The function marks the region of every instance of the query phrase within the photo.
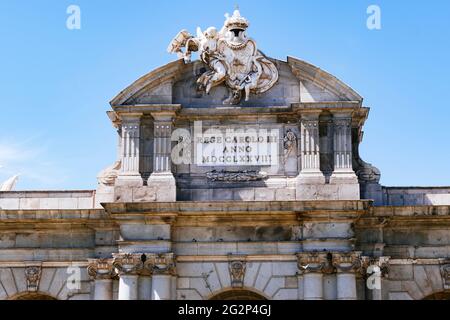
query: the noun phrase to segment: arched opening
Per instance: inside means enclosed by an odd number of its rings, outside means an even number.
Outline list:
[[[232,289],[234,290],[230,290],[219,293],[210,298],[210,300],[263,300],[267,300],[266,298],[259,294],[249,290],[239,289]]]
[[[435,293],[431,295],[424,298],[424,300],[449,300],[450,302],[450,291],[445,291],[447,292],[443,292]]]
[[[57,300],[57,299],[49,295],[42,293],[37,292],[35,293],[31,292],[27,292],[27,293],[20,294],[13,297],[9,300]]]

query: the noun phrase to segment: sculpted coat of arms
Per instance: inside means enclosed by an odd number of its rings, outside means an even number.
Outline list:
[[[209,95],[211,89],[224,83],[230,90],[230,95],[223,104],[238,104],[244,95],[247,102],[251,94],[262,94],[274,86],[278,79],[278,71],[275,65],[258,50],[255,41],[247,37],[246,31],[249,26],[248,20],[241,16],[239,10],[235,10],[232,16],[227,15],[224,25],[219,32],[215,27],[210,27],[203,32],[197,27],[197,36],[195,37],[185,30],[180,31],[170,44],[168,48],[168,52],[177,54],[187,62],[191,61],[192,52],[198,52],[201,60],[210,68],[197,79],[198,88]]]

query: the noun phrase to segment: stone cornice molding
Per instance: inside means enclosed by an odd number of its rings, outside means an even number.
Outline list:
[[[102,204],[112,220],[121,223],[145,223],[179,225],[201,224],[201,226],[228,222],[232,219],[246,225],[252,225],[256,222],[263,224],[283,223],[287,224],[298,223],[304,221],[316,222],[321,221],[328,221],[354,222],[367,213],[373,201],[318,201],[312,202],[292,201],[288,202],[282,201],[261,202],[263,201],[247,202],[243,201],[185,202],[180,202],[166,203],[162,202],[154,203],[150,202],[144,203],[106,203]]]
[[[132,84],[125,89],[120,92],[110,103],[111,106],[116,106],[124,104],[129,100],[132,100],[133,97],[143,90],[156,87],[160,84],[173,81],[180,68],[183,68],[185,64],[184,64],[183,60],[176,60],[178,61],[171,62],[154,70],[143,76],[137,80]]]
[[[115,112],[117,117],[121,118],[122,116],[126,116],[132,114],[148,115],[159,114],[173,114],[173,115],[177,114],[182,107],[181,104],[140,104],[136,105],[128,105],[112,106]]]
[[[300,80],[308,80],[325,89],[325,88],[340,97],[344,100],[357,101],[362,104],[363,98],[359,94],[350,87],[334,76],[327,72],[307,62],[297,58],[290,56],[287,57],[287,62],[291,67],[292,71],[296,77]]]
[[[219,214],[243,213],[262,212],[284,212],[304,214],[318,214],[322,213],[331,216],[335,213],[339,214],[346,213],[354,214],[366,211],[372,206],[373,201],[369,200],[349,200],[347,201],[255,201],[251,202],[243,201],[210,201],[204,202],[200,201],[190,202],[185,202],[181,201],[175,202],[165,202],[125,203],[104,203],[103,206],[109,214],[114,215],[126,214],[135,215],[143,214],[162,215],[203,215],[205,212]]]

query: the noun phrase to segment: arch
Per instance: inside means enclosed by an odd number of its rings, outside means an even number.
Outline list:
[[[446,300],[450,301],[450,291],[446,291],[442,292],[438,292],[430,295],[424,298],[423,300]]]
[[[208,300],[223,300],[221,301],[228,300],[269,300],[268,298],[263,295],[263,294],[247,288],[227,288],[229,289],[222,290],[213,294],[214,295],[210,296]]]
[[[48,294],[40,292],[24,292],[17,294],[7,300],[59,300]]]

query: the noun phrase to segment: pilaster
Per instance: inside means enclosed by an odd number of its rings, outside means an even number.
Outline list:
[[[87,269],[89,275],[94,281],[94,300],[113,300],[113,278],[117,275],[115,269],[113,265],[113,259],[89,259],[89,264]]]
[[[116,186],[139,187],[143,186],[143,181],[139,170],[140,168],[140,144],[141,119],[142,113],[127,113],[121,115],[120,135],[121,133],[120,152],[121,168],[115,183]]]
[[[113,254],[114,260],[113,264],[119,276],[119,291],[118,300],[138,300],[139,296],[138,295],[139,290],[138,289],[139,273],[143,267],[143,263],[141,259],[142,255],[138,254],[127,254],[122,253],[118,254]]]
[[[360,199],[360,188],[358,178],[353,169],[352,138],[352,116],[350,112],[334,111],[333,114],[333,143],[334,165],[334,170],[330,178],[330,185],[338,185],[338,198],[341,200],[356,200]]]
[[[361,269],[362,265],[360,256],[360,252],[352,252],[348,253],[334,253],[332,256],[332,265],[336,268],[337,272],[336,278],[337,282],[337,300],[356,300],[357,298],[356,277],[356,273]]]
[[[173,278],[176,277],[176,271],[175,258],[173,253],[163,253],[159,254],[146,254],[146,260],[144,264],[144,268],[148,270],[152,273],[152,279],[151,300],[169,300],[173,299],[174,293],[172,287]]]
[[[333,132],[334,166],[334,170],[330,180],[331,183],[347,183],[351,184],[358,183],[358,179],[353,169],[352,154],[352,117],[350,113],[342,112],[333,112],[333,126],[334,124]]]
[[[154,139],[153,172],[150,176],[147,183],[148,187],[156,187],[156,200],[160,202],[172,202],[176,201],[176,186],[175,179],[172,172],[172,162],[171,158],[172,146],[171,138],[172,132],[173,120],[175,116],[175,112],[156,112],[151,114],[154,120]]]
[[[323,272],[328,268],[328,264],[327,253],[306,252],[297,254],[298,262],[299,273],[302,275],[303,297],[304,300],[323,300],[324,296],[323,287]]]
[[[320,112],[314,111],[316,112],[309,112],[301,115],[300,124],[300,148],[301,168],[300,173],[297,179],[298,184],[325,184],[325,178],[320,169],[320,148],[319,125],[319,120]]]

